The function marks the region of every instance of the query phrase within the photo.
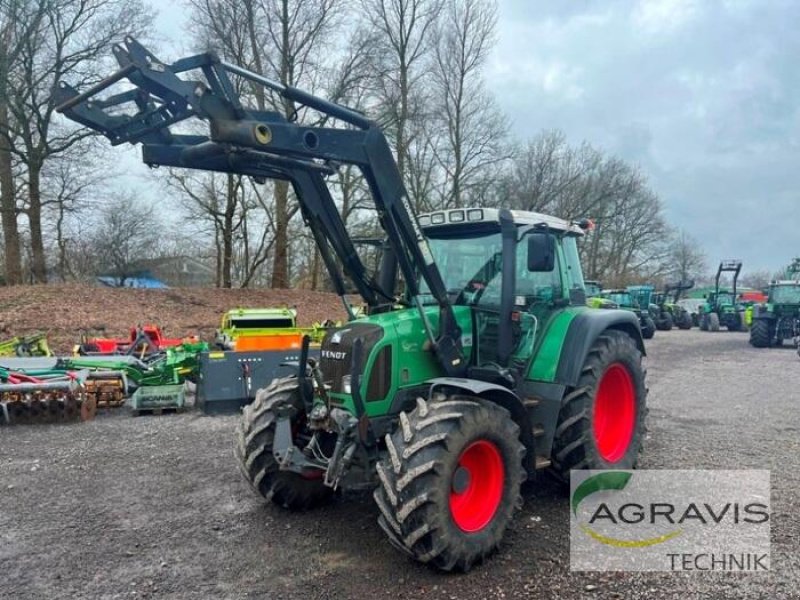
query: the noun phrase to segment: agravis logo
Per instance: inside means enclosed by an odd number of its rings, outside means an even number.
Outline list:
[[[574,570],[764,570],[769,568],[769,471],[623,471],[574,471],[570,505],[572,526],[571,547],[571,565]]]

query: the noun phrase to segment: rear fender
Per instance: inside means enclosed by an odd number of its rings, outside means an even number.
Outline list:
[[[575,317],[569,325],[563,345],[556,374],[555,382],[565,386],[576,386],[589,351],[597,338],[606,330],[617,330],[626,333],[633,339],[642,355],[646,355],[644,343],[639,324],[639,319],[631,311],[617,310],[585,311]]]

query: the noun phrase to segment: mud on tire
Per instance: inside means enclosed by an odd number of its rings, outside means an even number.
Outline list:
[[[244,476],[259,495],[283,507],[296,510],[310,509],[327,501],[332,497],[333,491],[323,484],[322,478],[308,479],[296,473],[280,470],[273,454],[277,409],[291,406],[297,410],[292,423],[300,425],[300,416],[302,409],[297,378],[286,377],[273,380],[268,387],[259,390],[253,403],[244,407],[243,414],[236,433],[235,455]]]
[[[642,365],[642,355],[632,338],[622,331],[608,330],[599,336],[589,351],[577,386],[568,390],[563,400],[555,435],[552,457],[552,471],[558,480],[567,481],[571,469],[585,469],[634,468],[643,445],[645,433],[646,403],[645,371]]]
[[[515,511],[522,503],[520,487],[525,478],[523,463],[525,450],[519,439],[519,429],[506,410],[490,402],[467,396],[452,396],[441,402],[427,402],[418,398],[416,409],[409,413],[401,413],[397,430],[386,437],[387,457],[377,466],[380,483],[373,496],[380,510],[379,523],[395,547],[419,561],[446,570],[466,570],[496,550]]]

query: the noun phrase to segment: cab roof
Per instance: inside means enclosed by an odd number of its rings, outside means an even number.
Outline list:
[[[454,225],[488,223],[499,223],[499,209],[493,208],[471,208],[440,210],[422,214],[417,217],[422,228]],[[546,224],[550,229],[561,232],[566,232],[576,235],[584,235],[584,231],[578,224],[555,217],[534,212],[510,210],[514,223],[521,226]]]

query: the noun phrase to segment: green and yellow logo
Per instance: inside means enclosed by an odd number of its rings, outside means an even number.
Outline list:
[[[572,494],[571,507],[574,515],[578,517],[578,508],[582,501],[596,493],[606,491],[620,491],[625,489],[632,477],[633,473],[622,471],[607,471],[589,477],[578,485]],[[619,548],[639,548],[653,546],[667,541],[676,537],[683,532],[679,529],[656,537],[634,540],[621,539],[601,534],[585,524],[580,523],[579,528],[590,537],[600,543]],[[589,522],[590,524],[600,518],[604,518],[603,510],[608,511],[608,506],[604,502],[593,515]]]

